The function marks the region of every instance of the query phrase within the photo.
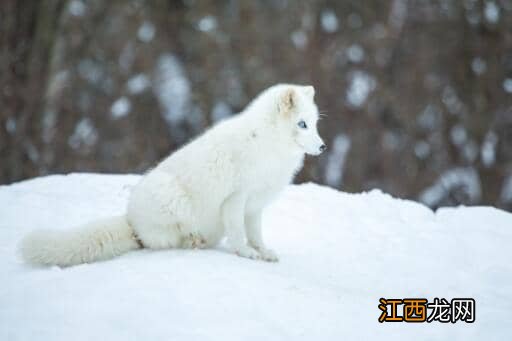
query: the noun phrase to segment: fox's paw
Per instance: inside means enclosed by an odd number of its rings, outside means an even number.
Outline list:
[[[279,259],[277,255],[273,250],[265,248],[257,248],[257,250],[259,253],[261,257],[261,259],[270,262],[277,262]]]
[[[206,241],[200,234],[196,233],[190,233],[182,239],[182,246],[183,248],[194,249],[198,249],[205,248],[206,246]]]
[[[259,252],[252,248],[248,246],[244,245],[239,247],[234,248],[234,253],[239,256],[242,257],[252,259],[261,259],[261,256]]]

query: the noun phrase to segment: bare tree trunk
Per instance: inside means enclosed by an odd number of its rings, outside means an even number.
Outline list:
[[[5,161],[0,164],[0,179],[8,182],[38,174],[38,166],[39,154],[35,146],[39,145],[40,133],[40,110],[45,91],[46,81],[60,15],[67,1],[62,0],[30,1],[4,0],[0,9],[0,44],[1,48],[0,57],[0,81],[2,88],[0,94],[0,158]]]

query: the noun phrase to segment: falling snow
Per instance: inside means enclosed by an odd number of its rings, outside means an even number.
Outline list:
[[[401,30],[404,24],[405,20],[407,16],[407,0],[393,0],[391,10],[388,21],[389,21],[392,27],[397,30]]]
[[[485,73],[487,69],[487,65],[486,61],[479,57],[477,57],[473,59],[471,65],[472,71],[477,75],[481,75]]]
[[[329,9],[330,10],[326,10],[322,11],[321,16],[321,25],[324,31],[328,33],[332,33],[337,31],[339,26],[338,18],[337,17],[334,11]]]
[[[295,47],[299,49],[303,49],[306,47],[308,39],[306,33],[302,30],[297,30],[299,31],[294,31],[291,35],[291,39]]]
[[[512,78],[508,78],[503,81],[503,89],[508,93],[512,93]]]
[[[454,125],[450,131],[450,135],[452,143],[457,146],[461,146],[462,145],[466,142],[467,138],[467,133],[465,127],[462,125]]]
[[[487,1],[485,5],[484,14],[486,20],[490,23],[494,24],[498,22],[500,17],[500,10],[498,6],[495,2],[491,1]]]
[[[350,61],[354,63],[359,63],[363,61],[365,54],[364,50],[361,46],[357,44],[352,44],[347,50],[347,56]]]
[[[154,38],[156,30],[155,26],[150,22],[146,21],[140,26],[138,30],[137,35],[139,39],[143,42],[149,42]]]
[[[9,117],[6,122],[5,124],[5,128],[8,133],[10,134],[14,134],[16,130],[16,121],[13,117]]]
[[[93,145],[97,142],[98,138],[98,134],[90,118],[85,117],[80,120],[75,127],[73,134],[68,138],[68,144],[74,149],[78,149],[82,147],[89,147]]]
[[[429,103],[422,112],[417,118],[417,122],[418,126],[424,130],[429,131],[434,131],[440,124],[442,118],[442,114],[439,108],[435,105]]]
[[[71,15],[78,17],[82,16],[85,14],[86,8],[85,4],[80,0],[73,0],[69,3],[68,8],[68,10]]]
[[[93,84],[97,84],[104,75],[100,64],[90,59],[85,59],[80,61],[78,65],[78,71],[81,77],[86,80]]]
[[[181,121],[188,111],[191,94],[191,88],[189,80],[186,76],[184,68],[178,58],[172,54],[164,54],[158,59],[155,74],[155,83],[154,90],[163,111],[163,115],[166,121],[172,126]]]
[[[415,144],[414,151],[414,152],[417,158],[423,160],[427,158],[429,156],[430,152],[430,146],[427,142],[423,141],[419,141]]]
[[[463,108],[463,103],[462,103],[457,95],[456,91],[450,86],[448,85],[444,87],[442,94],[442,100],[445,105],[450,113],[455,114],[460,114]]]
[[[359,107],[363,105],[367,99],[370,93],[374,90],[376,85],[376,81],[374,77],[370,75],[363,71],[355,71],[352,75],[351,79],[350,84],[347,91],[346,98],[349,104],[354,107]]]
[[[137,94],[141,93],[152,85],[150,80],[145,74],[141,73],[134,76],[129,79],[126,85],[127,89],[130,94]]]
[[[489,132],[486,136],[482,145],[481,150],[481,158],[483,163],[485,167],[490,167],[495,164],[496,154],[496,146],[498,142],[498,136],[493,132]]]
[[[339,187],[342,183],[345,164],[346,159],[351,143],[350,139],[347,135],[343,134],[338,134],[335,138],[332,144],[331,151],[328,157],[325,174],[325,179],[326,183],[330,185],[335,187]]]
[[[479,147],[477,143],[472,139],[471,139],[467,141],[467,143],[463,146],[462,150],[462,154],[465,159],[471,163],[473,163],[477,158],[479,154]]]
[[[232,115],[233,113],[229,105],[222,101],[217,101],[213,107],[211,114],[211,119],[215,122],[219,121]]]
[[[123,96],[114,102],[111,107],[111,114],[112,118],[117,119],[121,118],[129,114],[131,108],[131,104],[130,100],[126,97]]]
[[[215,30],[217,27],[217,20],[215,17],[211,15],[207,15],[199,20],[198,24],[197,22],[197,27],[200,31],[205,32],[209,32]]]

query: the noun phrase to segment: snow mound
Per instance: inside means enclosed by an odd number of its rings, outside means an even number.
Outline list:
[[[47,228],[68,229],[90,220],[122,213],[131,187],[138,181],[139,175],[72,174],[67,176],[51,176],[0,187],[0,339],[5,340],[267,340],[306,340],[425,339],[508,339],[512,334],[512,269],[511,265],[512,215],[494,208],[474,207],[445,208],[434,212],[419,203],[394,198],[377,190],[359,194],[348,194],[312,184],[289,186],[282,195],[265,213],[263,222],[266,242],[280,254],[280,263],[267,263],[240,258],[219,250],[196,250],[136,251],[110,261],[65,268],[34,268],[23,263],[17,255],[16,244],[29,230]],[[476,323],[379,323],[379,297],[390,298],[474,298],[476,302]]]

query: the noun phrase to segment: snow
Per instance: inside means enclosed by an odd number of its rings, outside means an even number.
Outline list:
[[[508,93],[512,93],[512,78],[508,78],[503,81],[503,89]]]
[[[149,78],[149,77],[142,73],[136,75],[131,77],[128,81],[126,85],[127,89],[130,94],[139,94],[141,93],[151,86],[151,82]]]
[[[481,75],[485,73],[487,69],[487,64],[485,60],[479,57],[477,57],[473,59],[471,65],[472,71],[477,75]]]
[[[328,9],[321,12],[321,25],[324,31],[328,33],[332,33],[337,31],[339,26],[338,18],[333,10]]]
[[[214,122],[217,122],[230,116],[234,113],[233,112],[228,104],[222,101],[217,101],[214,105],[211,113],[211,117]]]
[[[158,99],[163,112],[163,116],[171,128],[177,123],[181,121],[187,113],[191,96],[191,86],[186,74],[184,67],[177,57],[173,54],[167,53],[159,57],[155,73],[156,83],[154,87],[155,93]]]
[[[442,202],[443,199],[450,196],[452,191],[459,191],[466,197],[461,199],[469,200],[469,202],[474,203],[480,199],[481,195],[481,187],[479,175],[476,170],[470,167],[457,167],[443,172],[437,181],[433,185],[426,189],[420,194],[419,199],[421,202],[429,206],[437,205]]]
[[[98,133],[92,122],[90,118],[84,117],[79,121],[75,127],[73,134],[68,138],[68,143],[73,149],[77,149],[83,146],[92,146],[97,142],[98,138]]]
[[[498,141],[498,136],[495,132],[491,131],[486,134],[483,144],[481,148],[481,158],[483,163],[486,168],[490,167],[495,164],[496,154],[496,148]]]
[[[85,14],[86,8],[85,4],[80,0],[73,0],[69,3],[68,8],[68,10],[70,14],[74,16],[79,17],[83,16]]]
[[[121,118],[125,116],[130,112],[131,108],[131,103],[129,99],[125,96],[122,96],[113,103],[111,107],[111,114],[112,118],[117,119]]]
[[[463,107],[463,103],[462,103],[457,95],[456,91],[452,87],[448,85],[444,87],[442,94],[442,100],[445,105],[451,114],[459,114]]]
[[[461,124],[457,124],[452,127],[450,131],[450,135],[452,143],[457,146],[461,146],[462,145],[466,142],[467,138],[467,133],[465,127]]]
[[[394,198],[378,190],[356,194],[349,194],[312,184],[288,187],[280,197],[265,213],[263,221],[266,242],[280,254],[280,263],[268,263],[240,258],[221,250],[140,250],[109,261],[66,268],[36,268],[24,264],[17,256],[16,244],[29,230],[46,228],[67,229],[90,220],[123,212],[130,189],[140,178],[135,175],[72,174],[67,176],[55,175],[0,187],[0,277],[0,338],[6,340],[280,340],[363,340],[374,339],[461,340],[508,339],[512,333],[510,322],[512,307],[512,248],[512,214],[490,207],[441,208],[435,213],[419,203]],[[435,298],[473,297],[476,301],[476,323],[379,323],[378,299],[382,298],[426,297],[430,302]]]
[[[156,30],[155,26],[150,22],[149,21],[145,21],[139,28],[137,32],[137,36],[141,41],[146,43],[151,41],[154,38]]]
[[[467,141],[467,142],[463,147],[462,152],[463,157],[471,163],[472,163],[476,160],[479,154],[479,147],[475,140],[471,139]]]
[[[293,32],[292,31],[291,38],[292,42],[297,49],[303,49],[306,47],[308,40],[306,33],[302,30],[297,30]]]
[[[218,25],[217,20],[214,16],[210,15],[207,15],[199,20],[197,24],[197,28],[201,31],[204,32],[208,32],[212,31],[216,29]]]
[[[16,126],[17,124],[15,118],[11,117],[9,117],[6,121],[5,126],[5,130],[10,134],[14,134],[16,131]]]
[[[96,84],[104,77],[104,73],[99,63],[91,59],[84,59],[79,62],[78,67],[78,72],[82,78],[88,81],[92,84]]]
[[[401,143],[401,137],[396,133],[392,131],[385,131],[383,135],[382,136],[382,145],[385,149],[390,150],[396,150],[400,147]]]
[[[425,159],[430,155],[430,146],[426,141],[422,140],[416,143],[414,147],[414,152],[417,158],[424,160]]]
[[[397,31],[401,30],[405,22],[407,15],[408,10],[407,5],[407,0],[393,0],[391,9],[388,21]]]
[[[362,62],[365,56],[365,52],[363,48],[359,45],[357,44],[352,44],[347,50],[347,55],[349,60],[354,63],[358,63]]]
[[[376,85],[376,81],[374,77],[363,71],[355,71],[351,76],[351,80],[346,94],[346,98],[349,104],[354,107],[359,107],[363,105],[366,101],[370,93],[374,90]]]
[[[419,127],[423,129],[428,131],[432,131],[439,127],[442,119],[442,113],[438,107],[429,103],[419,116],[417,116],[417,123]]]
[[[326,166],[325,177],[326,183],[334,187],[339,187],[342,182],[345,165],[346,158],[351,145],[351,141],[349,137],[345,134],[338,134],[334,139],[332,145],[332,150],[329,154]]]
[[[495,2],[491,1],[487,1],[485,5],[484,12],[485,17],[488,22],[494,24],[498,22],[500,17],[500,10],[498,6]]]

